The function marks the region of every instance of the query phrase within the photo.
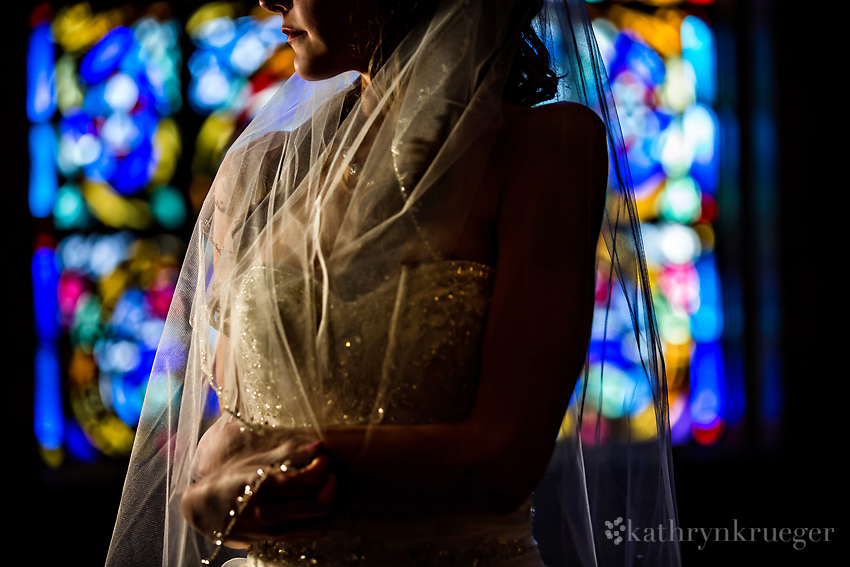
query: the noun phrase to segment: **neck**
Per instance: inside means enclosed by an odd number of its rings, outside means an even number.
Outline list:
[[[371,73],[367,72],[360,72],[361,81],[361,85],[360,94],[362,94],[371,82]]]
[[[361,80],[360,89],[358,93],[363,113],[368,115],[375,110],[379,102],[376,97],[376,93],[368,89],[371,82],[371,74],[366,72],[361,72],[360,74]]]

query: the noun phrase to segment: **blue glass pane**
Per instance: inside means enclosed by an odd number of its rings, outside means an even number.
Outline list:
[[[101,152],[97,159],[90,163],[83,166],[83,172],[86,177],[94,181],[103,182],[108,182],[112,180],[118,165],[118,161],[116,160],[115,156],[108,152]]]
[[[28,195],[30,214],[37,218],[45,218],[51,216],[58,187],[56,171],[57,142],[54,127],[50,124],[36,124],[30,127],[28,138],[30,158],[30,174]]]
[[[694,16],[687,16],[682,23],[681,29],[682,51],[682,58],[691,64],[696,78],[696,92],[698,101],[709,103],[714,103],[716,92],[716,72],[714,35],[710,26],[702,20]]]
[[[107,32],[95,46],[84,55],[80,68],[80,73],[83,79],[90,84],[98,83],[104,80],[114,71],[118,69],[133,41],[133,33],[128,27],[118,26]]]
[[[69,418],[65,423],[66,444],[70,454],[77,459],[86,462],[92,462],[96,460],[98,456],[96,448],[92,446],[82,429],[77,422]]]
[[[36,438],[42,447],[49,450],[53,450],[61,448],[64,436],[64,420],[62,406],[62,390],[58,348],[54,341],[41,341],[36,350],[34,374],[35,382],[34,428]]]
[[[131,195],[140,191],[146,186],[150,178],[150,166],[152,155],[152,148],[149,141],[145,139],[138,147],[125,157],[118,161],[112,180],[112,186],[119,193],[123,195]]]
[[[47,121],[52,117],[56,109],[56,95],[54,77],[54,45],[49,22],[35,27],[30,36],[27,57],[27,115],[30,121],[38,123]]]
[[[82,106],[82,110],[90,116],[106,116],[112,111],[105,99],[105,92],[106,86],[105,82],[89,85],[86,89]]]
[[[725,396],[725,390],[724,365],[721,348],[719,342],[705,343],[697,342],[692,357],[690,371],[690,410],[692,423],[698,427],[706,428],[715,427],[724,416]]]
[[[714,254],[704,254],[695,265],[699,276],[700,304],[699,308],[693,315],[691,319],[691,333],[694,339],[699,342],[714,342],[720,339],[723,329],[723,315],[720,291],[720,279],[717,271]]]
[[[58,306],[57,289],[59,277],[59,272],[55,252],[50,248],[43,247],[37,249],[33,255],[31,263],[31,272],[32,276],[36,334],[41,340],[57,339],[61,331]]]
[[[616,57],[612,64],[611,75],[615,75],[627,69],[633,72],[649,86],[654,86],[662,83],[666,72],[666,66],[660,56],[649,46],[634,39],[627,33],[620,33],[617,38],[615,45]]]
[[[72,111],[62,117],[59,122],[59,131],[60,135],[70,133],[78,135],[91,134],[95,134],[95,129],[90,115],[82,111]]]

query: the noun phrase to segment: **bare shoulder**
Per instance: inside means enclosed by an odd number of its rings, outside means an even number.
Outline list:
[[[559,102],[532,108],[522,107],[506,103],[504,109],[505,120],[504,135],[515,142],[515,147],[529,147],[539,151],[546,148],[556,151],[570,146],[587,144],[597,146],[605,144],[605,128],[603,122],[595,112],[581,104],[569,102]]]
[[[519,176],[526,178],[533,176],[538,182],[537,186],[543,191],[589,175],[594,178],[590,184],[591,191],[601,185],[604,189],[605,183],[597,178],[607,174],[607,163],[608,155],[605,126],[597,114],[586,106],[577,103],[561,102],[531,108],[527,108],[505,103],[503,127],[500,140],[502,161],[505,171],[505,181],[508,186]]]
[[[567,221],[578,227],[601,218],[607,186],[608,154],[604,122],[590,109],[577,103],[556,103],[534,108],[510,107],[506,104],[500,146],[501,166],[504,172],[500,193],[499,223],[504,238],[509,239],[532,229],[537,230],[547,218],[556,227]],[[588,224],[586,230],[593,232]]]

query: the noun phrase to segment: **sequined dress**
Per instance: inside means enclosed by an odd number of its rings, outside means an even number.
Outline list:
[[[402,268],[399,274],[363,293],[334,292],[327,303],[327,341],[319,350],[325,358],[321,405],[326,425],[447,423],[461,421],[471,413],[479,379],[484,325],[493,285],[494,269],[468,261],[444,261]],[[247,559],[247,567],[279,567],[295,565],[392,567],[453,566],[544,567],[532,536],[530,501],[513,513],[501,516],[417,517],[361,520],[357,535],[337,530],[318,540],[254,545]],[[264,345],[252,328],[255,310],[262,309],[263,287],[274,281],[282,324],[297,324],[303,301],[319,302],[318,296],[305,290],[303,275],[289,268],[262,266],[249,271],[242,280],[230,322],[242,330],[234,335],[244,359],[241,391],[243,412],[247,421],[278,426],[294,425],[276,410],[284,405],[289,392],[269,383],[276,375],[265,370],[269,365]],[[298,359],[299,344],[290,347]]]

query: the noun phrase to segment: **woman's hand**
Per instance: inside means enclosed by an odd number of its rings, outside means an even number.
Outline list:
[[[252,444],[243,431],[239,434],[227,424],[201,443],[200,480],[189,487],[182,499],[182,512],[194,528],[211,540],[221,539],[229,547],[248,547],[252,542],[321,536],[327,532],[336,489],[336,477],[329,473],[327,455],[321,442],[304,443],[304,438],[292,437],[265,451],[253,452],[247,456],[233,458],[234,454],[243,453],[245,443]],[[241,515],[239,497],[246,499],[247,503]],[[267,475],[264,481],[256,488],[261,475]],[[234,517],[235,522],[231,529],[226,529]],[[237,449],[237,439],[242,441],[241,448]],[[254,493],[246,494],[246,486]]]

